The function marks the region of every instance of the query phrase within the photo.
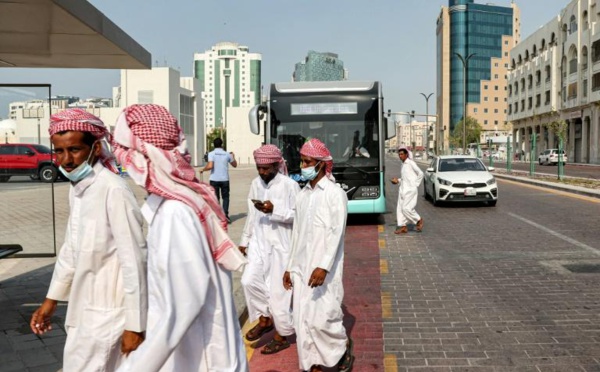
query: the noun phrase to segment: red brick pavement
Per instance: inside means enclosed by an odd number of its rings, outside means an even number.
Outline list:
[[[366,371],[383,371],[383,352],[382,315],[380,285],[380,264],[377,226],[349,226],[346,231],[345,242],[344,287],[345,292],[344,301],[344,323],[349,334],[354,340],[355,361],[353,371],[357,372]],[[273,355],[261,355],[260,350],[272,337],[272,333],[264,336],[261,341],[252,346],[256,348],[250,359],[250,371],[255,372],[286,372],[299,370],[295,338],[290,348]]]

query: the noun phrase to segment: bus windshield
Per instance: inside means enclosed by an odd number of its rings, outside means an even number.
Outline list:
[[[282,121],[278,120],[288,115],[284,113],[280,114],[277,110],[277,105],[271,105],[271,142],[281,149],[287,164],[290,173],[298,173],[300,169],[300,149],[305,142],[312,138],[318,138],[327,146],[333,156],[334,168],[344,167],[354,167],[379,169],[379,152],[380,140],[379,136],[377,102],[373,102],[372,106],[367,109],[352,115],[339,114],[333,115],[322,115],[314,116],[304,115],[289,121]]]

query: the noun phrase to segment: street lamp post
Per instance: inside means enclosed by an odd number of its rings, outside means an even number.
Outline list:
[[[425,155],[425,159],[428,159],[429,149],[429,121],[428,106],[428,102],[429,98],[435,93],[431,93],[427,95],[423,93],[419,93],[426,99],[426,136]]]
[[[467,106],[466,89],[467,91],[466,78],[467,70],[469,59],[476,55],[476,53],[471,53],[465,58],[459,53],[455,52],[454,54],[459,58],[462,63],[463,67],[463,126],[463,154],[466,154],[466,134],[467,112]]]

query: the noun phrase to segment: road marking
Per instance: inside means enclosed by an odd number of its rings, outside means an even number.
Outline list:
[[[384,371],[387,372],[397,372],[398,370],[397,363],[397,359],[395,354],[385,354],[384,359]]]
[[[386,319],[392,317],[391,304],[391,294],[386,292],[381,292],[382,313],[382,318]]]
[[[254,322],[251,322],[247,320],[243,327],[242,328],[242,336],[246,351],[247,360],[250,361],[252,358],[255,348],[253,347],[254,341],[249,341],[245,338],[245,334],[255,325],[259,322],[258,321]]]
[[[570,192],[562,191],[534,185],[527,184],[515,181],[504,179],[496,178],[497,181],[508,183],[519,186],[521,186],[537,190],[539,190],[558,195],[565,196],[594,203],[600,204],[600,199],[576,194]]]
[[[388,274],[388,265],[387,260],[383,259],[380,259],[380,273],[383,274]]]
[[[380,249],[385,249],[386,247],[386,240],[384,239],[380,239],[378,240],[379,246]]]
[[[550,234],[572,244],[577,247],[584,249],[596,255],[600,255],[600,250],[585,244],[555,231],[530,220],[520,216],[513,213],[509,213],[507,214],[537,228]]]
[[[379,233],[383,233],[385,230],[385,226],[383,225],[378,225],[378,231]]]

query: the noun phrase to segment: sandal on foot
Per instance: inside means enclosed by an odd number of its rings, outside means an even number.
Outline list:
[[[279,341],[274,339],[273,339],[266,345],[265,345],[261,351],[261,354],[274,354],[290,347],[290,343],[286,340]]]
[[[263,334],[267,333],[274,329],[273,323],[269,326],[263,327],[259,323],[246,333],[246,336],[245,336],[248,341],[253,341],[257,340],[261,338]]]
[[[408,233],[408,228],[405,226],[398,226],[395,231],[394,234],[404,234]]]
[[[349,336],[348,340],[348,344],[346,350],[344,354],[338,363],[338,370],[340,371],[344,371],[348,372],[352,371],[353,363],[355,358],[352,351],[353,349],[353,341]]]

